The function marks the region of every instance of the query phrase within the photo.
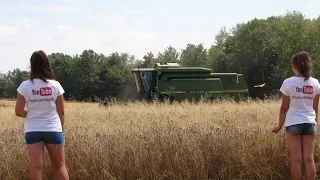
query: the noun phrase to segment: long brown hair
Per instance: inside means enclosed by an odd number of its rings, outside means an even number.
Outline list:
[[[303,51],[296,54],[292,57],[292,62],[297,68],[300,74],[304,76],[307,81],[312,74],[312,60],[307,52]]]
[[[49,62],[49,59],[45,52],[41,50],[37,51],[35,51],[32,55],[30,59],[31,71],[30,76],[30,80],[33,81],[33,79],[38,78],[42,79],[44,82],[48,82],[47,79],[55,79],[55,76]]]

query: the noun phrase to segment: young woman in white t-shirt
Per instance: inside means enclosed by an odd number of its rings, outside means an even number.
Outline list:
[[[314,160],[314,155],[315,137],[317,130],[318,108],[320,89],[319,81],[311,76],[311,59],[306,51],[295,54],[292,58],[292,68],[295,76],[285,79],[280,89],[282,93],[282,102],[279,115],[279,123],[271,130],[276,134],[285,124],[285,129],[287,134],[288,144],[290,150],[291,172],[292,179],[302,179],[302,174],[301,165],[304,164],[307,180],[316,179],[316,168]]]
[[[18,88],[17,98],[15,110],[17,116],[25,118],[24,133],[25,131],[25,140],[27,147],[30,163],[30,179],[36,180],[38,179],[42,179],[42,171],[44,164],[44,146],[46,147],[50,155],[52,164],[57,174],[57,179],[64,180],[70,179],[68,173],[65,163],[64,138],[63,132],[64,120],[64,100],[63,96],[64,90],[59,82],[55,80],[55,77],[52,69],[50,65],[48,56],[42,51],[35,51],[32,55],[30,60],[31,68],[30,79],[22,82]],[[27,110],[24,109],[26,104]]]

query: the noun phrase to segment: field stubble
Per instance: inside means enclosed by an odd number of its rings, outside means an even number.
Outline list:
[[[66,123],[65,128],[67,165],[71,179],[206,179],[290,179],[289,163],[289,156],[284,129],[276,135],[271,133],[271,129],[278,120],[280,101],[264,101],[266,102],[234,103],[230,102],[193,104],[189,103],[175,104],[161,104],[129,103],[125,105],[120,104],[107,107],[102,107],[95,104],[66,102]],[[0,160],[0,179],[28,179],[29,171],[27,153],[23,137],[23,127],[24,119],[16,117],[14,113],[14,101],[0,101]],[[46,151],[44,173],[44,179],[49,179],[55,176]],[[315,159],[319,170],[319,144],[317,140],[316,145]]]

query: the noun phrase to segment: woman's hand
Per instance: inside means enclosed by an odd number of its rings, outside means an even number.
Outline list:
[[[281,131],[282,126],[278,125],[276,125],[272,130],[272,132],[277,133],[280,129]]]
[[[282,94],[282,101],[279,114],[279,121],[277,125],[272,129],[272,132],[276,133],[281,129],[284,124],[286,116],[286,114],[289,108],[289,104],[290,100],[289,96],[288,96],[284,94]]]

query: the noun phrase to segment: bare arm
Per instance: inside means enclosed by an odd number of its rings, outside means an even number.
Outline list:
[[[64,99],[63,95],[61,95],[57,97],[56,103],[57,107],[57,111],[59,115],[61,121],[62,129],[64,126],[65,119],[64,116]]]
[[[25,106],[25,102],[26,102],[24,97],[19,93],[17,93],[17,99],[15,108],[15,112],[16,116],[20,117],[25,118],[27,114],[27,112],[24,108]]]
[[[289,96],[287,96],[283,94],[282,95],[282,103],[280,109],[279,116],[279,120],[278,125],[277,125],[273,128],[272,132],[277,133],[282,127],[284,125],[286,114],[289,108],[289,103],[290,99]]]
[[[318,117],[318,110],[319,98],[319,94],[317,94],[314,99],[313,104],[313,108],[315,111],[316,117],[315,121],[316,120],[317,123]]]
[[[289,96],[284,95],[283,93],[282,95],[282,103],[280,108],[279,117],[279,121],[278,125],[281,127],[282,127],[285,121],[286,114],[289,108],[289,100],[290,102]]]

